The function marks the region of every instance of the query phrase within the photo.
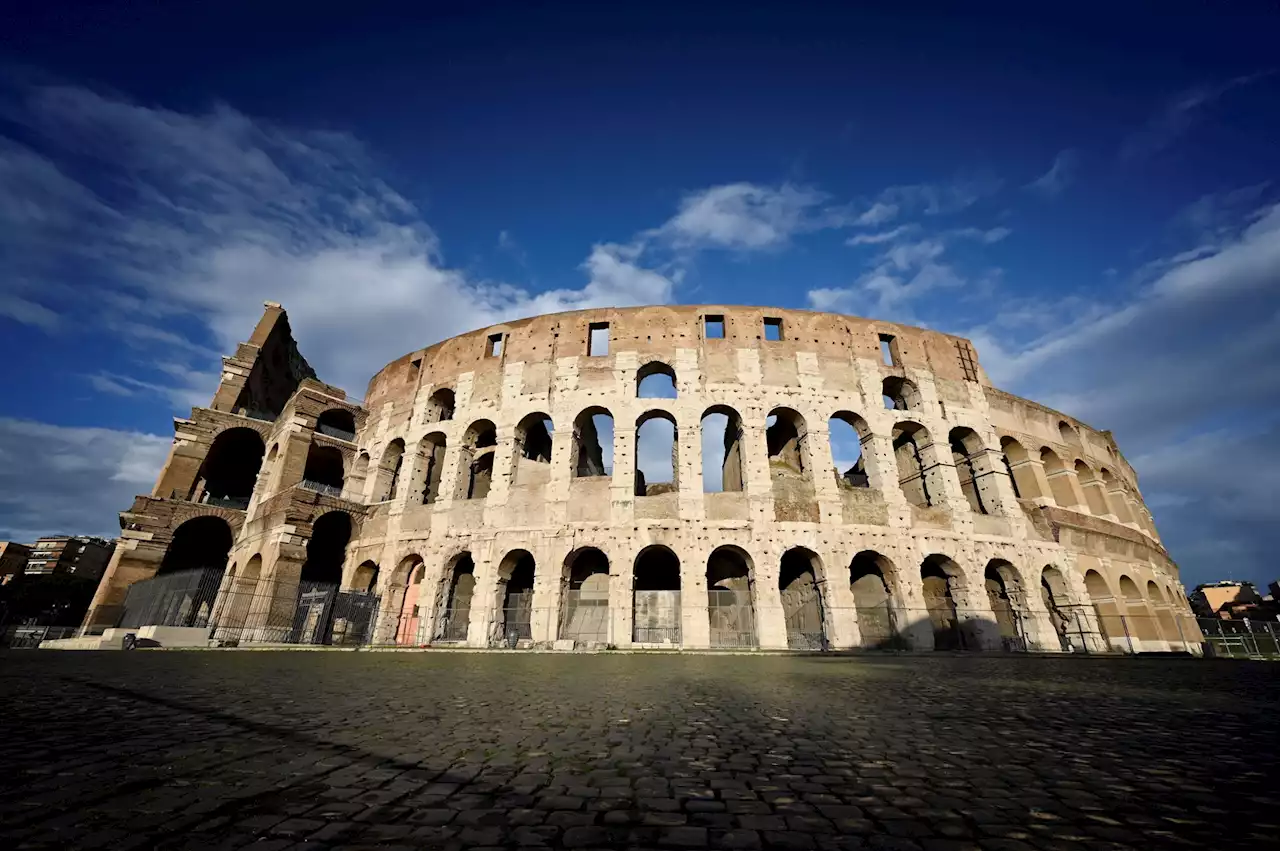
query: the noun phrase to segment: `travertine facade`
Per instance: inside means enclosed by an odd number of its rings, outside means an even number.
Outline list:
[[[229,548],[219,594],[208,604],[216,635],[243,642],[278,640],[299,626],[299,586],[330,581],[377,600],[369,639],[377,643],[536,646],[929,647],[1156,650],[1199,646],[1176,569],[1161,545],[1134,475],[1109,434],[991,386],[969,341],[933,331],[831,314],[725,305],[592,310],[536,317],[461,335],[403,356],[373,377],[362,405],[319,381],[296,351],[283,310],[272,303],[251,339],[227,363],[214,404],[177,423],[174,450],[153,491],[122,516],[123,535],[85,626],[114,626],[128,584],[162,572],[216,566]],[[672,483],[637,482],[637,427],[656,418],[675,423]],[[837,470],[829,430],[843,422],[859,437],[862,457],[852,469]],[[669,376],[675,392],[642,399],[638,387],[649,375]]]

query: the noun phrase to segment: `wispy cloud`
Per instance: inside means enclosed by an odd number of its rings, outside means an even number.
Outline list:
[[[885,189],[860,212],[846,217],[846,224],[863,227],[881,226],[896,219],[901,215],[918,213],[927,216],[949,215],[963,211],[1002,188],[1002,181],[990,175],[959,176],[949,181],[890,186]]]
[[[713,187],[685,196],[676,215],[652,235],[668,239],[678,248],[707,247],[747,250],[775,248],[786,244],[794,234],[823,226],[811,216],[826,199],[824,194],[813,189],[785,184],[774,188],[745,182]]]
[[[1052,164],[1046,172],[1026,185],[1027,189],[1049,197],[1055,197],[1063,192],[1074,180],[1079,164],[1079,153],[1072,149],[1065,149],[1056,155]]]
[[[1269,69],[1262,72],[1239,76],[1223,82],[1197,85],[1179,92],[1170,98],[1146,123],[1141,129],[1129,135],[1121,145],[1120,158],[1128,160],[1151,155],[1167,148],[1193,127],[1203,114],[1229,92],[1270,76],[1275,72]]]

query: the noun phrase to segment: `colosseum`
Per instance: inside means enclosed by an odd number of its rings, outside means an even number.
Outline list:
[[[408,353],[372,377],[363,403],[320,381],[297,349],[284,309],[268,301],[262,320],[225,364],[212,403],[175,422],[174,444],[153,489],[121,515],[121,539],[86,618],[84,635],[151,626],[193,631],[209,644],[246,646],[291,643],[525,648],[836,649],[871,648],[1124,652],[1198,650],[1200,637],[1177,574],[1140,495],[1135,474],[1109,433],[992,386],[970,341],[930,330],[834,314],[728,305],[597,309],[533,317],[463,334]]]

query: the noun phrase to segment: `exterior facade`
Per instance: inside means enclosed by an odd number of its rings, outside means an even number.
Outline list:
[[[991,386],[969,341],[937,332],[849,316],[751,307],[687,306],[589,310],[536,317],[464,334],[412,352],[375,374],[362,403],[317,380],[294,344],[283,309],[270,302],[252,337],[224,362],[223,380],[210,406],[175,422],[175,445],[154,489],[123,514],[121,539],[85,621],[88,633],[120,624],[136,582],[178,574],[204,577],[184,584],[183,615],[227,642],[359,639],[377,644],[527,647],[838,648],[875,647],[1120,651],[1197,650],[1200,639],[1174,564],[1164,550],[1130,468],[1109,433]],[[645,444],[654,432],[668,436],[656,453]]]
[[[32,545],[25,569],[26,575],[42,575],[67,574],[93,579],[101,577],[111,557],[114,545],[111,541],[92,537],[48,536],[39,539]]]
[[[24,571],[31,551],[28,545],[10,541],[0,541],[0,584],[7,584],[15,577],[21,575]]]

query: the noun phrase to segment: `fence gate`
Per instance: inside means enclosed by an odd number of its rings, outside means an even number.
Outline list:
[[[361,645],[371,642],[380,597],[362,592],[340,591],[335,584],[308,583],[300,587],[297,605],[294,614],[292,628],[286,640],[288,643],[324,645]]]

